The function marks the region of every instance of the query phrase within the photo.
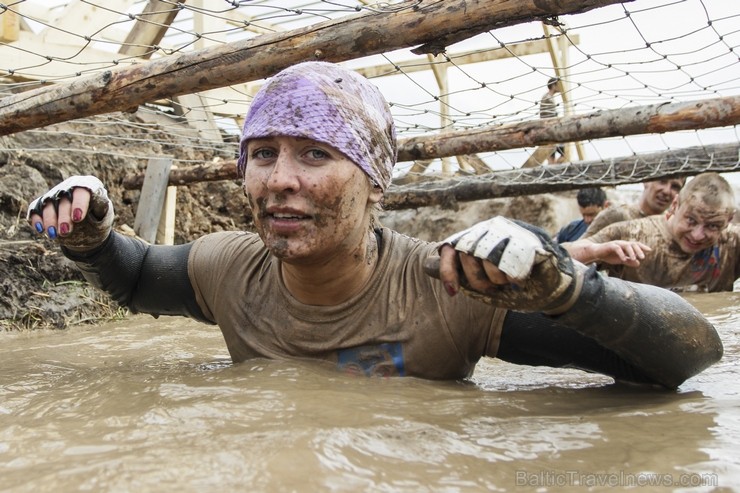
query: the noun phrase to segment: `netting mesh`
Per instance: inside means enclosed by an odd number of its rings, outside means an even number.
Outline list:
[[[740,85],[740,2],[723,0],[640,0],[630,3],[607,5],[579,14],[543,17],[535,16],[511,26],[496,28],[446,47],[444,54],[416,55],[404,48],[342,62],[371,78],[391,103],[400,139],[471,130],[490,130],[540,119],[541,102],[551,78],[557,78],[559,92],[552,97],[559,117],[564,118],[649,105],[723,99],[730,108],[726,115],[708,114],[694,126],[675,131],[628,134],[618,129],[603,138],[565,141],[561,162],[607,166],[606,177],[622,172],[613,164],[646,153],[669,153],[640,160],[643,172],[626,176],[637,182],[666,172],[666,167],[643,164],[683,159],[679,172],[689,174],[705,170],[709,161],[724,171],[738,170],[737,150],[717,155],[712,145],[737,145]],[[214,46],[302,28],[329,20],[371,12],[398,12],[422,7],[430,2],[387,2],[282,0],[230,1],[221,0],[91,1],[24,0],[0,5],[0,98],[52,84],[65,84],[103,71],[129,67]],[[140,119],[120,118],[112,110],[107,119],[78,118],[76,130],[92,144],[86,149],[34,149],[38,152],[93,152],[95,139],[138,140],[142,127],[150,131],[146,139],[180,131],[184,120],[198,132],[177,144],[200,150],[212,148],[217,155],[236,156],[240,122],[261,80],[256,80],[205,91],[192,98],[161,98],[139,106]],[[399,183],[424,177],[444,177],[516,170],[555,161],[550,155],[556,142],[456,155],[400,162],[395,173]],[[541,172],[508,174],[520,183],[573,182],[578,173]],[[105,121],[131,128],[131,133],[105,134]],[[131,145],[121,150],[131,159],[147,160]],[[203,163],[179,159],[180,168]],[[141,34],[148,28],[157,34]],[[675,157],[687,147],[693,150]]]

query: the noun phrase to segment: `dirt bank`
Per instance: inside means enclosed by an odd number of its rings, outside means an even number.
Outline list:
[[[209,162],[215,159],[233,159],[236,147],[232,142],[217,148],[192,145],[197,136],[186,130],[174,132],[171,124],[143,126],[148,117],[138,114],[115,114],[96,118],[96,124],[68,122],[43,129],[0,137],[0,328],[8,330],[31,328],[63,328],[70,325],[127,315],[104,295],[88,286],[73,264],[62,256],[54,242],[34,234],[24,220],[28,201],[67,177],[77,174],[97,175],[107,186],[117,214],[115,227],[121,230],[132,230],[140,192],[123,190],[122,184],[125,177],[145,170],[148,157],[169,155],[177,162]],[[455,211],[434,208],[389,212],[382,217],[383,224],[410,235],[429,240],[439,239],[485,218],[500,214],[537,224],[552,232],[578,214],[572,193],[485,201],[463,204]],[[205,233],[227,229],[250,229],[252,224],[244,214],[244,198],[237,182],[225,181],[178,188],[175,243],[187,242]]]

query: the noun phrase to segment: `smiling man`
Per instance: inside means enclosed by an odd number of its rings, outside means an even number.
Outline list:
[[[589,225],[582,238],[588,238],[609,225],[618,222],[661,214],[666,211],[685,184],[685,178],[666,178],[643,183],[643,191],[637,203],[631,204],[620,204],[609,206],[598,214]]]
[[[727,181],[717,173],[703,173],[691,180],[673,201],[665,216],[655,216],[612,224],[591,237],[563,245],[573,257],[585,263],[595,262],[603,264],[611,276],[633,281],[676,290],[705,291],[732,291],[734,283],[740,276],[740,226],[731,223],[736,207],[733,190]]]

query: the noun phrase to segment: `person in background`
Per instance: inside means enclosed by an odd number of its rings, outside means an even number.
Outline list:
[[[68,178],[30,203],[27,218],[33,228],[60,243],[63,253],[75,262],[88,280],[133,312],[185,316],[219,327],[234,363],[256,358],[311,359],[347,372],[369,375],[402,375],[430,379],[466,379],[482,357],[496,357],[518,364],[579,368],[612,376],[616,380],[674,388],[720,359],[723,349],[715,327],[690,304],[672,292],[609,278],[573,260],[538,227],[500,217],[485,220],[440,242],[424,242],[379,226],[377,216],[396,161],[396,132],[390,109],[379,90],[360,74],[328,62],[303,62],[277,73],[256,94],[245,118],[237,166],[257,232],[213,232],[181,246],[154,245],[113,231],[113,207],[102,182],[93,176]]]
[[[580,238],[594,219],[603,209],[609,205],[606,193],[600,188],[586,188],[578,190],[576,198],[580,213],[582,217],[571,222],[559,230],[554,239],[559,243],[571,242]]]
[[[618,222],[641,218],[665,212],[680,191],[685,182],[685,177],[654,180],[643,183],[643,190],[637,204],[622,204],[609,206],[596,216],[581,238],[588,238],[610,224]]]
[[[740,225],[730,223],[736,210],[734,193],[728,182],[718,173],[703,173],[690,180],[674,200],[666,214],[612,224],[589,238],[563,245],[574,258],[586,263],[595,262],[603,266],[610,276],[675,290],[712,292],[733,290],[734,283],[740,276]]]
[[[556,94],[560,93],[560,82],[558,78],[549,78],[547,85],[547,92],[544,93],[540,101],[540,118],[557,118],[558,116],[557,103],[555,99]],[[557,144],[552,154],[548,157],[547,162],[550,164],[562,163],[565,159],[565,149],[563,145]]]

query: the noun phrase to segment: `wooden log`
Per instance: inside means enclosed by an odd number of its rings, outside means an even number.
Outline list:
[[[661,104],[597,112],[586,115],[569,116],[545,120],[539,119],[477,130],[456,131],[412,138],[399,141],[398,162],[422,160],[534,146],[588,139],[735,125],[740,123],[740,96],[728,97],[682,103]],[[169,185],[184,185],[195,182],[237,179],[235,159],[221,163],[179,169],[171,173]],[[143,181],[143,174],[126,178],[122,186],[127,189],[139,189]]]
[[[534,119],[523,122],[479,129],[452,131],[429,136],[415,137],[399,142],[398,162],[510,149],[620,136],[690,130],[736,125],[740,123],[740,95],[718,98],[676,103],[668,103],[600,111],[584,115],[564,116],[557,119]]]
[[[433,182],[428,182],[398,187],[391,186],[384,196],[384,207],[388,210],[406,209],[435,205],[452,208],[459,202],[547,193],[601,186],[613,186],[673,177],[689,176],[709,171],[722,172],[740,171],[740,143],[736,143],[694,147],[641,155],[630,156],[603,161],[586,161],[513,170]]]
[[[423,44],[421,51],[434,54],[441,52],[450,44],[496,28],[513,25],[538,19],[583,12],[596,8],[621,2],[621,0],[504,0],[475,1],[462,0],[409,0],[385,9],[373,9],[365,13],[324,22],[285,32],[261,35],[253,38],[159,59],[129,67],[123,67],[49,87],[40,88],[0,99],[0,136],[82,117],[116,111],[130,111],[144,103],[265,78],[293,64],[308,60],[343,61]]]
[[[226,161],[220,160],[211,163],[174,169],[170,171],[168,185],[175,186],[183,186],[201,182],[206,182],[230,180],[234,180],[238,179],[236,168],[236,160],[230,160]],[[140,189],[144,181],[144,174],[127,176],[123,182],[123,187],[129,190]]]

